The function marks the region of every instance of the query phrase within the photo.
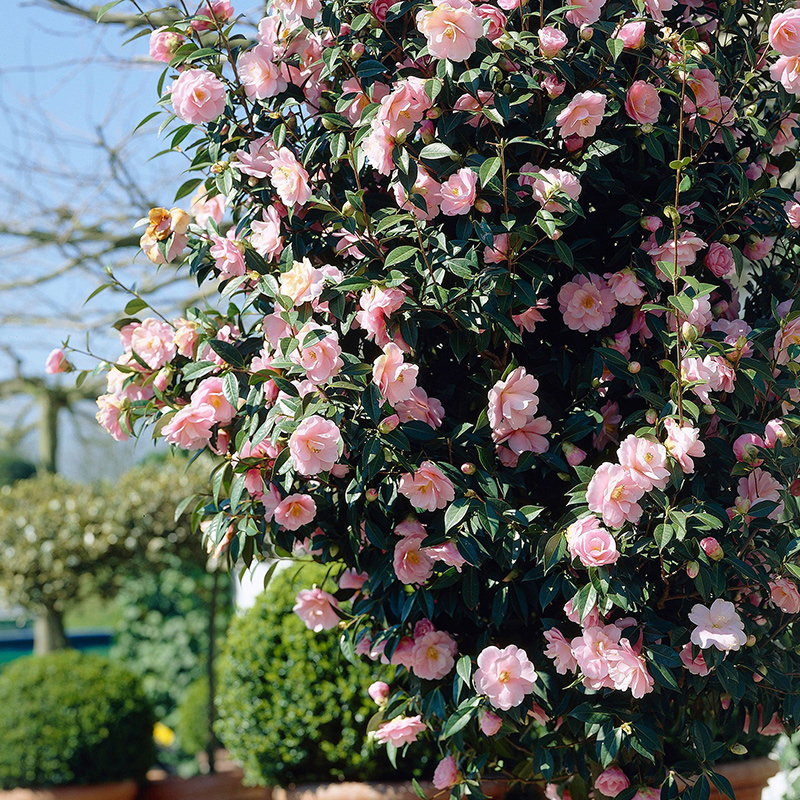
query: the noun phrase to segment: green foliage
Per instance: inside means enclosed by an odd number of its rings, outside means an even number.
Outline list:
[[[209,617],[213,577],[197,564],[182,561],[178,556],[162,554],[161,568],[157,571],[143,573],[138,579],[124,582],[116,599],[121,613],[111,657],[124,661],[142,678],[146,693],[153,703],[159,719],[171,726],[174,722],[174,711],[189,685],[204,675],[207,661]],[[216,631],[217,637],[223,633],[230,616],[231,600],[230,583],[226,574],[218,577],[220,587]]]
[[[36,468],[34,464],[20,457],[13,453],[0,453],[0,486],[10,485],[20,480],[28,479],[36,474]]]
[[[90,784],[142,778],[151,764],[154,753],[152,735],[154,718],[140,682],[127,668],[97,656],[68,651],[24,658],[7,667],[0,676],[0,788],[52,786],[71,784]]]
[[[379,779],[393,774],[384,752],[371,750],[366,741],[367,719],[377,710],[364,691],[376,674],[368,664],[350,665],[340,653],[335,631],[312,634],[291,610],[297,590],[316,580],[321,585],[325,570],[308,564],[296,582],[297,569],[289,569],[277,574],[252,609],[232,622],[219,663],[220,681],[215,732],[234,758],[242,762],[248,783],[284,785],[293,782]],[[427,759],[413,748],[407,762],[423,769]]]
[[[209,686],[207,678],[201,678],[191,683],[184,693],[177,710],[177,719],[176,732],[180,746],[185,752],[195,754],[205,750],[210,740],[209,716],[208,712],[209,698]]]

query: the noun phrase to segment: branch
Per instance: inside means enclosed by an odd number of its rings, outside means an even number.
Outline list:
[[[98,12],[102,7],[102,3],[93,3],[89,5],[83,5],[67,0],[35,0],[26,4],[47,8],[87,19],[96,22]],[[119,25],[131,29],[150,26],[149,24],[138,12],[126,13],[112,10],[105,14],[100,21],[101,24],[112,25]],[[149,14],[149,18],[154,26],[167,25],[181,18],[182,14],[174,6],[170,8]]]

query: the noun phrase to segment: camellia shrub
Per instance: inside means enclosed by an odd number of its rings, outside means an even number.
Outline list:
[[[219,454],[212,501],[202,500],[205,535],[216,550],[251,559],[301,547],[343,574],[339,592],[303,589],[296,610],[312,629],[341,628],[346,654],[400,666],[374,726],[376,739],[392,750],[425,736],[442,752],[435,784],[476,795],[482,774],[551,785],[551,793],[644,799],[675,796],[693,775],[692,800],[731,788],[712,766],[748,749],[748,742],[800,725],[798,470],[800,193],[794,191],[800,84],[800,11],[780,2],[640,0],[486,0],[270,0],[263,20],[241,18],[227,0],[215,0],[150,35],[151,56],[167,64],[159,88],[162,125],[196,174],[178,190],[178,200],[198,189],[190,209],[151,209],[142,238],[143,256],[218,287],[220,301],[167,322],[135,296],[119,323],[123,353],[111,369],[97,418],[118,440],[149,432],[181,449]]]

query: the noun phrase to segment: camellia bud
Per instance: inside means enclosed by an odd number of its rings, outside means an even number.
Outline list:
[[[687,576],[691,579],[696,578],[699,573],[699,563],[695,561],[689,561],[686,566],[686,570]]]
[[[800,496],[800,478],[796,478],[791,484],[789,488],[790,494],[795,497]]]
[[[475,464],[470,462],[465,462],[467,463],[462,464],[460,468],[462,473],[466,475],[472,475],[476,473],[477,469]]]
[[[567,463],[571,466],[576,466],[581,464],[586,459],[587,453],[583,450],[572,443],[567,441],[562,443],[562,447]]]
[[[489,213],[491,210],[491,206],[487,200],[482,198],[475,201],[474,205],[475,209],[481,213]]]
[[[393,414],[380,422],[378,429],[381,434],[387,434],[394,430],[399,425],[399,418],[397,414]]]
[[[708,106],[702,106],[697,109],[697,114],[700,116],[707,116],[710,110]]]
[[[361,42],[357,42],[352,45],[350,52],[350,58],[355,61],[359,60],[363,56],[365,52],[365,45]]]
[[[654,128],[654,126],[650,123],[644,123],[641,127],[641,131],[645,134],[649,134],[653,132]]]
[[[584,41],[589,41],[593,38],[594,32],[591,26],[587,25],[583,25],[580,29],[580,38]]]
[[[435,107],[428,110],[426,116],[429,119],[436,119],[443,115],[442,108]]]
[[[258,179],[252,176],[250,176],[247,182],[249,187],[253,188],[254,187],[258,184]]]
[[[323,126],[326,130],[331,131],[336,130],[337,126],[336,123],[328,118],[323,118],[322,121]]]
[[[373,488],[368,488],[365,493],[366,499],[369,503],[375,501],[378,497],[378,491]]]
[[[501,70],[496,66],[492,66],[489,70],[488,76],[492,84],[496,84],[503,76],[502,70]]]
[[[348,217],[352,217],[356,212],[355,208],[350,201],[346,201],[342,208],[342,212],[343,216]]]
[[[700,541],[700,546],[707,556],[714,561],[720,561],[724,556],[724,550],[716,538],[712,537],[706,537]]]
[[[380,706],[384,706],[388,701],[390,693],[390,688],[388,684],[382,681],[376,681],[369,686],[368,693],[373,701]]]
[[[641,364],[637,361],[631,361],[628,366],[629,373],[634,374],[638,374],[641,369]]]
[[[218,161],[211,166],[210,170],[212,174],[220,174],[228,167],[228,163],[224,161]]]
[[[730,752],[736,755],[744,755],[748,753],[748,750],[743,744],[737,743],[730,746]]]
[[[658,420],[658,412],[654,409],[648,409],[646,413],[646,421],[651,425],[655,425]]]
[[[695,326],[688,322],[684,322],[681,327],[681,334],[684,340],[689,343],[694,343],[697,339],[699,335],[699,331]]]
[[[394,137],[395,142],[398,144],[402,144],[406,141],[407,137],[407,131],[404,129],[400,129]]]
[[[747,640],[746,645],[747,647],[751,647],[755,645],[757,640],[755,635],[754,634],[750,634]]]

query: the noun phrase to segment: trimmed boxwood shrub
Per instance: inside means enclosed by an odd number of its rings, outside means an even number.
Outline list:
[[[303,566],[296,586],[298,571],[295,567],[277,574],[251,610],[231,623],[219,662],[216,734],[234,758],[242,763],[247,783],[257,785],[285,785],[293,783],[407,778],[425,771],[430,759],[419,744],[411,747],[396,772],[389,763],[383,748],[373,750],[366,741],[368,719],[378,710],[365,691],[378,672],[369,663],[350,664],[340,652],[336,630],[311,633],[292,611],[297,590],[315,583],[322,585],[327,570],[312,563]]]
[[[203,677],[190,684],[183,695],[177,709],[177,717],[176,732],[180,746],[182,750],[193,755],[205,750],[208,746],[210,737],[208,708],[209,702],[209,683],[207,678]]]
[[[5,668],[0,677],[0,788],[56,786],[70,784],[93,784],[143,778],[154,757],[153,733],[154,718],[139,679],[124,667],[99,656],[71,651],[62,651],[52,654],[22,658]]]

